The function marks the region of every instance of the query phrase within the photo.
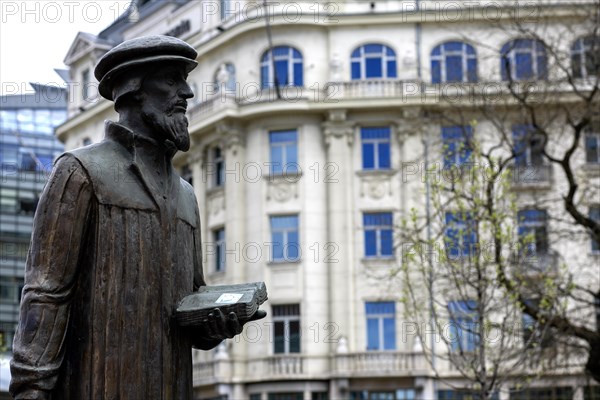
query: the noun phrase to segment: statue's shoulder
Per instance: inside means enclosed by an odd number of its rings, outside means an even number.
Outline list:
[[[69,151],[64,153],[74,156],[86,169],[91,168],[95,171],[101,168],[114,168],[117,166],[131,163],[130,157],[128,155],[123,149],[121,145],[111,140],[105,140],[101,142]]]
[[[196,198],[193,186],[184,179],[180,177],[180,186],[178,202],[178,216],[189,224],[195,228],[197,227],[198,215],[198,207]]]

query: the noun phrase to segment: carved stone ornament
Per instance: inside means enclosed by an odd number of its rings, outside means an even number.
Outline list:
[[[208,209],[209,213],[215,215],[224,210],[225,208],[225,197],[223,188],[217,188],[212,191],[208,196],[208,202],[207,200]]]
[[[276,179],[271,179],[267,181],[267,200],[274,200],[281,203],[289,201],[293,198],[297,198],[298,194],[297,183],[293,182],[280,178]]]
[[[392,196],[392,191],[391,178],[388,174],[384,175],[362,176],[361,179],[360,194],[362,198],[366,196],[372,199],[377,200],[381,199],[386,196]]]

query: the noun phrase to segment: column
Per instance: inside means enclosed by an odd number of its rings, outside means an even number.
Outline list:
[[[338,171],[327,183],[327,204],[328,218],[327,225],[328,241],[336,244],[339,249],[336,255],[337,262],[328,263],[329,295],[329,321],[335,323],[339,328],[336,337],[344,336],[349,338],[352,344],[355,336],[352,330],[355,325],[354,309],[353,305],[355,288],[353,280],[355,264],[354,259],[353,237],[355,229],[353,214],[353,192],[354,170],[352,152],[355,124],[346,120],[346,114],[345,110],[330,112],[328,120],[322,125],[325,143],[327,163],[333,164]],[[335,352],[336,343],[332,343],[331,352]],[[332,179],[338,180],[333,183]]]

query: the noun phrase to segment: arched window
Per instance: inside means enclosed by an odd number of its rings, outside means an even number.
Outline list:
[[[303,86],[303,69],[302,56],[300,52],[294,48],[287,46],[278,46],[266,51],[263,55],[261,61],[261,88],[270,88],[275,86],[275,81],[280,86]]]
[[[546,79],[547,75],[547,59],[544,45],[540,40],[524,39],[517,39],[509,42],[504,45],[501,50],[501,72],[502,80],[507,81],[512,80],[517,81]]]
[[[397,78],[396,57],[395,52],[389,47],[381,44],[366,44],[355,49],[351,56],[351,80],[386,78]]]
[[[216,70],[214,76],[213,81],[215,85],[215,92],[223,91],[230,92],[236,92],[236,85],[235,66],[230,63],[224,63]]]
[[[433,50],[431,54],[431,65],[432,83],[453,82],[477,82],[477,60],[474,48],[470,45],[459,41],[450,41],[437,46]]]
[[[574,78],[585,78],[591,76],[600,76],[600,37],[588,36],[590,37],[580,38],[575,41],[571,49],[571,56],[573,75]]]

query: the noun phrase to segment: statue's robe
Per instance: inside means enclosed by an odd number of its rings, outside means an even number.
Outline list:
[[[34,221],[32,243],[27,261],[20,320],[14,342],[11,392],[28,398],[26,392],[37,389],[51,391],[53,400],[144,399],[192,399],[192,335],[177,325],[173,315],[178,302],[204,283],[202,272],[199,212],[192,187],[175,173],[170,163],[174,151],[165,152],[163,146],[135,135],[128,128],[107,121],[105,140],[98,144],[66,153],[58,159],[41,197]],[[166,177],[158,177],[135,157],[140,146],[156,146],[157,153],[167,158],[168,172]],[[164,184],[162,190],[157,185],[161,178]]]

